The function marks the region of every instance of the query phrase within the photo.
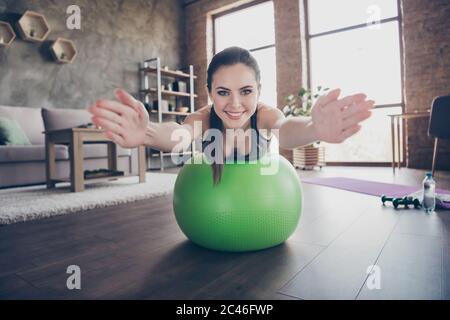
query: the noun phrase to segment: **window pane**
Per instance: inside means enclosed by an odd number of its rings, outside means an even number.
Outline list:
[[[397,103],[401,103],[401,74],[400,61],[398,23],[395,21],[381,24],[379,29],[361,28],[313,38],[310,40],[311,52],[310,58],[312,87],[315,88],[320,85],[332,88],[341,88],[344,95],[360,92],[366,93],[370,99],[376,100],[376,105]]]
[[[384,18],[395,17],[398,15],[397,6],[397,0],[313,0],[308,1],[309,33],[313,34],[354,25],[377,21]]]
[[[275,44],[274,19],[274,11],[272,1],[268,1],[263,3],[222,16],[215,19],[215,36],[216,53],[230,46],[237,46],[249,49]]]
[[[390,114],[401,114],[401,107],[393,107],[391,108],[382,108],[373,110],[372,117],[362,123],[362,129],[355,135],[340,144],[330,144],[324,143],[325,147],[326,161],[329,162],[392,162],[391,129]]]
[[[260,101],[273,107],[276,107],[277,102],[276,81],[276,63],[275,48],[273,47],[269,48],[252,52],[252,56],[253,55],[257,61],[260,68],[261,76],[261,90]]]

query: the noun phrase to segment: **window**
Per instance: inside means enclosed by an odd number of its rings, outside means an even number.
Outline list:
[[[386,115],[402,113],[403,107],[401,75],[400,28],[400,21],[397,0],[307,0],[308,15],[309,81],[311,88],[315,88],[320,85],[332,88],[342,88],[342,96],[359,92],[364,92],[377,103],[372,117],[364,122],[362,130],[356,135],[341,144],[326,144],[327,162],[389,162],[392,155],[390,133],[390,118]]]
[[[276,91],[276,67],[275,44],[274,10],[272,1],[268,1],[230,12],[223,13],[214,17],[214,26],[215,54],[228,47],[237,46],[248,49],[257,60],[260,68],[262,89],[260,99],[263,102],[271,106],[276,106],[277,102]]]

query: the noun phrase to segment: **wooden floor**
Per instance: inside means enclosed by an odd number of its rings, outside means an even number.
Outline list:
[[[0,299],[271,299],[450,299],[450,211],[429,214],[416,210],[395,210],[389,206],[383,207],[378,198],[319,186],[304,184],[304,208],[298,229],[286,243],[270,249],[248,253],[220,253],[200,248],[188,241],[178,228],[172,210],[172,197],[168,196],[117,206],[0,227]],[[402,169],[394,176],[390,168],[358,168],[326,167],[319,171],[298,171],[300,177],[346,176],[385,182],[420,184],[425,172],[418,170]],[[69,276],[66,272],[68,265],[78,265],[81,269],[81,290],[67,290],[66,283]],[[370,289],[366,284],[368,276],[367,269],[377,264],[381,289]],[[436,179],[439,188],[450,188],[450,173],[438,173]],[[177,172],[176,168],[165,172]]]

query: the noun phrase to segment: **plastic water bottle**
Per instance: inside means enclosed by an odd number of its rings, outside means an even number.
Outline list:
[[[422,205],[426,213],[433,212],[435,209],[436,200],[435,195],[435,182],[432,176],[432,172],[427,172],[425,178],[423,181],[423,201]]]

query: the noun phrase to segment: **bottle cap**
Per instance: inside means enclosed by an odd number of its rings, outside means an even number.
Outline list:
[[[432,177],[432,172],[427,172],[426,175],[426,177]]]

